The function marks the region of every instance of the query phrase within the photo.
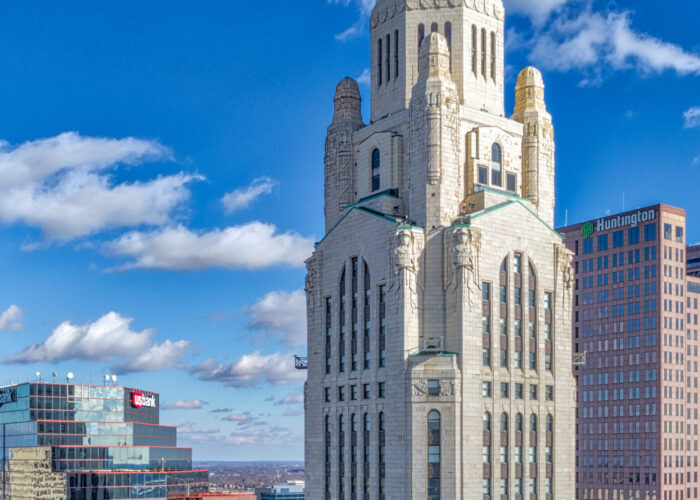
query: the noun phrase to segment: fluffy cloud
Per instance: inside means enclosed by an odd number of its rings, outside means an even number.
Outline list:
[[[238,427],[243,428],[259,427],[267,425],[266,422],[262,421],[257,417],[250,414],[250,412],[245,412],[243,413],[235,414],[231,414],[226,416],[222,420],[235,423]]]
[[[67,321],[60,324],[47,339],[40,343],[32,345],[4,360],[9,363],[53,362],[74,359],[92,361],[111,362],[118,358],[126,358],[123,362],[114,367],[118,373],[159,370],[168,368],[181,359],[189,349],[189,343],[185,341],[173,342],[167,340],[162,343],[151,344],[155,332],[149,328],[140,332],[130,330],[131,318],[126,318],[115,312],[109,312],[94,322],[81,325],[75,325]]]
[[[210,413],[229,413],[233,411],[231,408],[218,408],[211,410]]]
[[[507,13],[512,14],[520,14],[529,17],[534,24],[541,24],[545,22],[551,13],[566,4],[570,0],[505,0],[504,3]]]
[[[262,195],[271,193],[273,188],[277,185],[276,181],[268,177],[261,177],[254,180],[250,185],[245,188],[240,188],[224,195],[221,201],[227,215],[239,209],[246,208]]]
[[[574,70],[593,73],[581,83],[588,84],[600,82],[603,70],[616,70],[633,69],[643,73],[660,73],[666,71],[675,71],[678,75],[700,74],[700,55],[688,52],[678,46],[643,33],[636,33],[631,26],[631,13],[627,11],[602,13],[593,11],[591,2],[582,7],[574,7],[566,9],[543,28],[535,30],[531,40],[526,45],[531,49],[530,59],[541,68],[563,72]]]
[[[181,226],[165,228],[148,232],[133,231],[106,245],[107,252],[112,256],[133,258],[133,261],[124,265],[119,269],[152,268],[174,270],[198,270],[210,268],[255,269],[281,265],[300,267],[312,252],[314,244],[313,239],[304,237],[294,232],[279,233],[274,225],[255,221],[241,225],[199,233]]]
[[[261,331],[265,337],[281,335],[282,344],[288,346],[297,346],[305,344],[306,340],[306,298],[303,290],[298,290],[291,292],[284,292],[272,291],[244,311],[250,317],[250,328]]]
[[[110,138],[84,137],[74,132],[67,132],[51,138],[30,141],[15,147],[0,141],[0,220],[9,223],[21,223],[42,229],[47,241],[68,240],[110,228],[131,227],[144,224],[160,225],[169,221],[173,211],[189,197],[188,183],[201,177],[181,173],[160,177],[146,182],[114,183],[107,171],[121,165],[135,165],[154,160],[171,160],[170,151],[157,142],[131,138],[116,139]]]
[[[375,4],[375,0],[328,0],[328,3],[341,5],[346,7],[352,5],[356,6],[359,12],[359,18],[354,24],[341,33],[337,34],[335,38],[340,41],[344,41],[353,38],[362,34],[373,9]]]
[[[305,378],[305,373],[294,368],[293,355],[277,353],[267,355],[263,355],[258,351],[245,355],[235,362],[227,364],[219,363],[211,357],[202,363],[190,369],[191,373],[197,375],[200,380],[221,382],[230,387],[248,387],[264,382],[275,385],[292,384],[302,382]]]
[[[208,403],[198,399],[193,400],[182,400],[171,403],[165,404],[161,406],[163,410],[175,409],[192,410],[201,409]]]
[[[151,345],[147,350],[143,351],[122,363],[115,365],[114,370],[118,373],[124,373],[150,371],[157,371],[169,368],[177,363],[191,350],[191,346],[190,342],[183,340],[173,342],[169,340],[165,340],[164,342]]]
[[[303,404],[304,400],[303,394],[295,394],[286,396],[282,399],[276,402],[275,405],[290,405]]]
[[[692,107],[684,112],[683,117],[684,115],[685,128],[692,128],[700,126],[700,107]]]
[[[16,305],[12,304],[11,306],[0,315],[0,331],[8,330],[10,331],[19,330],[23,328],[23,324],[19,321],[24,317],[24,311]]]
[[[221,429],[203,429],[193,422],[185,422],[177,426],[178,436],[182,436],[183,440],[200,444],[207,444],[212,446],[221,445],[252,446],[269,445],[297,445],[303,443],[302,437],[292,432],[289,428],[281,426],[272,426],[244,427],[225,435]]]
[[[369,69],[365,68],[361,74],[356,79],[357,83],[363,85],[367,85],[368,87],[371,83],[371,74]]]

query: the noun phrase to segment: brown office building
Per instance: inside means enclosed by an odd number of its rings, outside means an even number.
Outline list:
[[[572,331],[574,351],[580,353],[575,371],[577,386],[577,499],[611,499],[678,500],[699,498],[698,427],[698,300],[700,296],[700,278],[689,274],[700,256],[698,247],[687,247],[685,210],[660,204],[561,228],[567,247],[574,252],[575,287]]]

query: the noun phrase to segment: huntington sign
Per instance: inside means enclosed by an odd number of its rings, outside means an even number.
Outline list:
[[[581,227],[581,233],[586,239],[596,232],[627,227],[636,227],[639,223],[651,221],[655,219],[656,213],[654,209],[639,211],[625,215],[619,215],[607,218],[598,219],[595,224],[591,222],[584,223]]]

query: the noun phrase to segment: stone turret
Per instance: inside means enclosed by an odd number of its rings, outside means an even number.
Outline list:
[[[515,108],[512,119],[523,123],[522,164],[523,177],[522,181],[523,197],[529,199],[535,204],[538,215],[553,228],[554,222],[554,205],[555,201],[554,184],[554,135],[551,116],[547,111],[544,94],[544,85],[541,73],[535,67],[526,67],[518,76],[515,93],[516,97]]]
[[[329,231],[342,215],[344,207],[354,202],[354,168],[352,139],[353,133],[363,127],[361,112],[361,97],[357,82],[350,78],[344,78],[337,86],[334,101],[334,111],[333,120],[327,131],[325,150],[325,231]]]

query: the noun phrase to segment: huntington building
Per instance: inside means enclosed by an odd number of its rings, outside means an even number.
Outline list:
[[[573,286],[572,254],[553,227],[554,193],[554,136],[540,72],[526,67],[517,78],[514,113],[507,119],[504,108],[504,9],[501,0],[378,0],[371,16],[371,123],[363,123],[358,83],[346,78],[337,86],[325,154],[325,235],[307,262],[308,374],[305,395],[306,492],[309,499],[431,499],[574,499],[575,387],[572,371],[571,329]]]
[[[192,470],[191,449],[176,447],[176,428],[159,425],[159,398],[158,394],[123,387],[48,383],[25,383],[0,388],[0,420],[2,424],[3,474],[3,500],[113,500],[134,498],[192,500],[208,490],[208,470]]]
[[[686,210],[662,204],[652,206],[561,228],[567,245],[574,253],[575,278],[573,335],[574,351],[586,354],[586,363],[574,370],[578,386],[577,453],[577,499],[605,499],[680,500],[699,498],[698,426],[699,422],[698,382],[699,344],[698,335],[698,300],[700,296],[700,276],[693,276],[700,247],[686,247]]]

